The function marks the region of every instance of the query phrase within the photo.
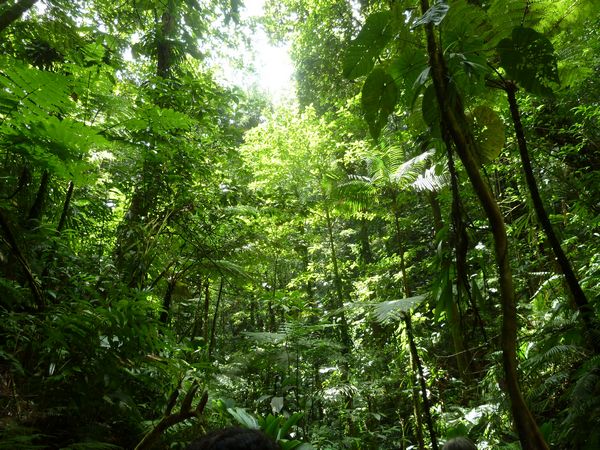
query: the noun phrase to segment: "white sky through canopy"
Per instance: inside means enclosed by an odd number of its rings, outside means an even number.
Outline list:
[[[274,100],[280,100],[293,95],[293,67],[289,53],[289,45],[277,46],[271,45],[263,28],[259,26],[256,31],[252,36],[251,45],[254,50],[256,57],[255,62],[257,74],[257,83],[260,88],[271,95]],[[245,4],[241,13],[243,17],[259,17],[263,15],[263,9],[265,0],[245,0]]]

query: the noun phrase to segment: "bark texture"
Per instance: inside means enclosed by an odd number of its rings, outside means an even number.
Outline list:
[[[517,332],[517,322],[516,303],[508,251],[508,241],[504,220],[497,203],[481,174],[474,155],[477,150],[477,146],[468,124],[459,94],[451,91],[446,64],[435,37],[433,23],[425,24],[428,57],[434,87],[442,118],[443,126],[447,128],[451,136],[458,154],[488,219],[494,237],[497,268],[498,267],[503,319],[501,337],[504,375],[511,406],[512,414],[523,450],[548,450],[548,447],[527,404],[524,400],[518,380],[516,344]],[[429,10],[429,1],[420,0],[421,11],[423,15]]]

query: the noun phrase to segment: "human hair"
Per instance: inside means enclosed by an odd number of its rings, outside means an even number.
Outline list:
[[[187,450],[281,450],[279,445],[264,433],[258,430],[248,429],[237,427],[229,427],[211,433],[193,442],[188,446]]]
[[[442,450],[477,450],[477,448],[473,442],[467,438],[463,437],[459,437],[448,440],[443,446]]]

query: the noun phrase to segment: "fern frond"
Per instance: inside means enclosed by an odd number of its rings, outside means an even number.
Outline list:
[[[440,174],[436,174],[436,167],[432,167],[427,169],[426,169],[424,173],[419,175],[416,180],[412,183],[412,187],[418,191],[427,191],[432,192],[439,191],[449,185],[450,181],[450,177],[447,172],[443,172]]]
[[[413,181],[420,175],[420,172],[425,166],[430,157],[435,153],[435,149],[430,149],[412,158],[400,165],[394,172],[391,177],[391,180],[404,186]]]
[[[284,341],[287,337],[285,333],[265,332],[243,332],[242,334],[246,336],[259,343],[268,344],[278,344]]]
[[[375,305],[374,314],[377,321],[383,324],[388,324],[400,320],[401,314],[408,311],[425,300],[426,296],[424,295],[410,297],[396,300],[384,301]]]
[[[537,354],[525,360],[522,364],[522,368],[533,369],[542,368],[549,365],[559,363],[564,361],[567,359],[579,359],[585,354],[585,350],[581,347],[576,345],[568,345],[562,344],[553,346],[543,353]]]

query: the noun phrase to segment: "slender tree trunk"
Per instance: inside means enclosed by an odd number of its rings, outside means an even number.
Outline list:
[[[427,393],[427,388],[423,370],[414,338],[412,327],[411,317],[409,313],[404,313],[402,317],[404,322],[411,356],[411,359],[416,367],[421,390],[421,394],[425,419],[430,436],[432,450],[438,450],[438,444],[433,419],[431,413],[431,407]]]
[[[461,317],[459,309],[457,305],[459,298],[455,298],[451,290],[450,295],[451,299],[447,313],[448,317],[448,323],[452,340],[457,367],[461,378],[467,384],[470,380],[470,376],[468,368],[469,365],[464,342]],[[439,203],[435,197],[431,195],[430,200],[432,204],[432,208],[435,212],[434,228],[437,236],[444,226],[441,216],[441,209]],[[450,275],[451,259],[449,254],[448,246],[444,244],[443,252],[441,259],[441,273]],[[454,204],[455,196],[453,192],[453,216],[457,206]],[[450,279],[446,279],[446,283],[452,283]],[[456,284],[460,288],[460,282]]]
[[[443,221],[442,217],[441,208],[436,192],[428,192],[427,197],[429,201],[430,205],[432,209],[432,213],[434,221],[434,230],[436,235],[443,227]]]
[[[73,192],[74,188],[74,184],[71,180],[68,185],[67,191],[60,218],[56,230],[56,234],[60,235],[65,226],[68,213]],[[47,257],[47,261],[44,268],[42,272],[41,278],[45,281],[50,271],[52,261],[55,259],[57,252],[57,243],[56,241],[52,243],[52,249]],[[43,286],[46,287],[46,283],[44,282]]]
[[[207,278],[204,288],[204,301],[202,319],[202,330],[204,341],[204,343],[207,347],[209,344],[209,329],[208,325],[209,321],[210,299],[210,279]]]
[[[225,278],[221,277],[217,299],[215,305],[215,309],[214,311],[212,324],[210,332],[210,339],[208,349],[208,357],[209,361],[212,361],[213,353],[215,346],[216,330],[216,326],[218,318],[220,305],[222,298],[224,283],[224,279]]]
[[[518,380],[516,343],[517,333],[517,322],[516,303],[508,251],[508,241],[503,218],[498,205],[480,173],[478,165],[474,157],[477,147],[473,136],[469,128],[459,94],[449,91],[448,73],[442,53],[437,44],[433,24],[425,24],[427,47],[432,79],[444,126],[448,128],[454,142],[456,150],[466,170],[470,180],[490,223],[495,243],[496,262],[498,267],[503,318],[501,338],[504,374],[515,424],[524,450],[548,450],[548,447],[522,394]],[[429,0],[420,0],[422,15],[429,9]]]
[[[400,257],[400,266],[403,284],[403,291],[406,298],[410,297],[410,289],[408,280],[406,272],[406,268],[404,256],[404,246],[402,241],[400,225],[399,220],[399,212],[395,200],[394,201],[393,210],[397,244],[399,259]]]
[[[413,351],[416,350],[416,346],[411,346],[409,341],[409,347],[410,361],[412,370],[410,378],[411,381],[412,391],[413,411],[415,423],[415,433],[419,450],[426,450],[424,439],[423,428],[423,416],[421,404],[420,386],[417,378],[418,370],[417,362],[418,354]],[[407,340],[408,338],[408,332],[407,334]]]
[[[470,289],[468,282],[467,269],[468,238],[465,225],[463,220],[458,181],[458,175],[455,168],[450,139],[446,131],[444,130],[446,146],[447,146],[448,166],[451,178],[452,202],[452,221],[455,256],[456,280],[456,296],[452,295],[452,299],[450,313],[450,324],[455,351],[457,363],[461,379],[468,385],[472,379],[469,370],[469,355],[464,342],[464,323],[460,308],[461,302],[461,293],[465,292],[472,305]]]
[[[43,170],[42,176],[40,180],[40,184],[34,201],[29,211],[27,219],[27,227],[31,228],[38,224],[41,220],[47,196],[48,192],[50,177],[48,170]]]
[[[0,227],[2,230],[6,240],[10,247],[11,251],[19,263],[22,269],[33,298],[38,310],[41,311],[45,309],[46,303],[41,289],[35,277],[34,276],[29,264],[19,247],[19,246],[5,217],[2,210],[0,210]]]
[[[361,254],[361,259],[363,263],[368,264],[373,262],[373,256],[369,239],[369,233],[368,222],[364,219],[360,219],[360,227],[359,234]]]
[[[330,248],[331,258],[334,274],[334,282],[337,298],[337,303],[335,306],[339,311],[340,328],[342,345],[342,353],[343,359],[340,365],[341,371],[341,380],[345,383],[349,383],[350,379],[350,360],[352,343],[349,331],[349,327],[344,309],[344,296],[342,280],[340,275],[333,233],[333,225],[329,210],[329,206],[325,203],[325,216]],[[347,419],[348,435],[352,436],[356,435],[355,424],[349,416]],[[351,409],[354,403],[354,396],[350,393],[346,393],[345,398],[346,408]]]
[[[554,253],[557,262],[564,276],[574,302],[587,331],[589,341],[594,349],[599,350],[600,343],[592,337],[596,331],[594,311],[591,307],[587,298],[567,257],[553,228],[543,204],[533,172],[530,160],[516,96],[517,86],[511,82],[505,82],[504,87],[507,96],[516,135],[521,160],[527,184],[537,217]]]
[[[203,307],[202,299],[203,287],[203,283],[202,278],[200,278],[197,285],[198,299],[197,306],[194,315],[194,322],[193,326],[191,330],[191,334],[190,338],[193,340],[198,336],[199,336],[203,329]]]
[[[172,303],[172,297],[177,281],[175,277],[169,279],[165,293],[163,299],[162,310],[159,318],[160,322],[166,325],[168,323],[170,311],[171,301]]]
[[[339,314],[342,345],[344,354],[349,354],[352,345],[346,316],[343,310],[344,302],[343,285],[340,274],[339,269],[333,234],[333,226],[328,205],[325,205],[325,216],[330,248],[331,258],[334,274],[334,284],[336,292],[337,300],[336,308],[340,310]]]
[[[57,228],[57,233],[61,233],[66,223],[66,219],[67,217],[74,188],[74,184],[73,181],[69,181],[68,187],[60,219]]]
[[[13,6],[9,8],[0,15],[0,34],[10,25],[17,20],[37,2],[37,0],[18,0]]]

